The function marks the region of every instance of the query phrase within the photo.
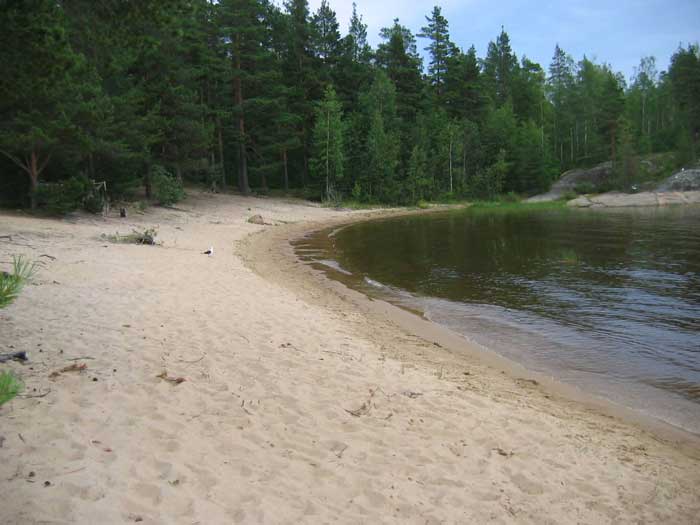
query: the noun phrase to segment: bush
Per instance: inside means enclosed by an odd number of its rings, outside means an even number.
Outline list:
[[[11,372],[2,372],[0,375],[0,406],[14,398],[21,391],[23,386],[20,380],[15,377]]]
[[[169,174],[165,168],[158,165],[152,167],[150,176],[151,180],[152,194],[159,205],[166,206],[170,206],[180,201],[185,198],[185,193],[181,181]]]
[[[596,187],[593,183],[589,182],[580,182],[575,186],[574,190],[576,194],[590,194],[596,192]]]
[[[515,203],[520,202],[521,199],[519,195],[512,191],[500,196],[500,201],[506,203]]]
[[[80,176],[74,176],[62,182],[56,183],[42,183],[36,191],[37,204],[42,207],[52,214],[62,215],[76,210],[82,207],[91,190],[91,183],[86,177]]]

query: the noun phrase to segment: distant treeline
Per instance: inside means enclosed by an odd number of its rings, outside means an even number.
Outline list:
[[[154,174],[236,188],[243,193],[273,189],[300,189],[309,197],[403,204],[449,197],[490,198],[507,191],[528,194],[544,191],[563,170],[611,159],[616,163],[639,154],[674,150],[679,164],[694,160],[700,131],[700,54],[697,44],[677,49],[667,72],[657,72],[654,57],[642,58],[629,87],[622,75],[585,57],[577,63],[557,45],[547,68],[515,53],[504,29],[488,47],[486,57],[478,57],[474,47],[462,51],[451,41],[448,22],[436,6],[416,35],[397,20],[381,31],[382,42],[375,50],[367,43],[367,27],[355,9],[346,36],[341,35],[334,10],[325,2],[312,14],[306,0],[288,0],[281,8],[266,0],[24,0],[0,0],[0,200],[8,204],[36,204],[43,185],[77,178],[105,181],[112,197],[127,197],[143,187],[151,193]],[[426,49],[429,60],[424,69],[417,42]]]

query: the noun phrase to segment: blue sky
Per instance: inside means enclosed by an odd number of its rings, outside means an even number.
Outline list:
[[[451,39],[465,50],[473,43],[480,57],[484,57],[489,40],[495,40],[503,24],[511,39],[511,45],[519,57],[524,55],[548,68],[556,42],[578,62],[584,55],[609,64],[629,79],[642,56],[656,56],[659,71],[667,69],[670,57],[680,44],[694,43],[700,41],[700,0],[625,0],[607,1],[597,0],[545,1],[537,2],[522,0],[445,0],[437,3],[450,23]],[[408,1],[392,0],[356,0],[359,13],[367,24],[370,43],[375,47],[380,40],[378,34],[380,28],[391,25],[393,18],[397,17],[416,34],[436,2],[419,0]],[[331,7],[336,11],[342,33],[346,34],[353,1],[329,0]],[[312,13],[320,5],[321,0],[309,0]],[[425,47],[425,42],[419,38],[419,48]]]

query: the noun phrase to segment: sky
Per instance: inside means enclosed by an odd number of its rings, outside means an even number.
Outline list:
[[[680,46],[700,42],[700,0],[575,0],[565,1],[487,0],[445,0],[437,2],[450,25],[450,35],[453,42],[466,51],[473,43],[479,57],[485,56],[489,41],[495,40],[503,26],[510,37],[512,47],[520,59],[524,54],[547,70],[557,43],[577,62],[585,55],[599,63],[607,63],[630,79],[641,58],[647,56],[656,56],[658,71],[666,70],[671,56]],[[390,26],[396,17],[416,35],[425,23],[425,18],[436,4],[436,0],[356,0],[358,12],[368,26],[368,39],[374,49],[381,40],[378,35],[380,28]],[[352,10],[352,1],[329,0],[330,7],[336,11],[342,34],[346,34]],[[315,12],[322,0],[309,0],[310,10]],[[424,39],[418,39],[419,50],[428,45]]]

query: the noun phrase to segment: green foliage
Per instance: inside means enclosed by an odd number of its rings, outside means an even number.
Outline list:
[[[596,193],[597,188],[593,183],[589,182],[580,182],[575,186],[574,191],[575,193],[580,195],[583,194],[589,194]]]
[[[29,280],[31,280],[38,270],[36,263],[30,262],[22,256],[13,256],[12,273],[4,272],[0,273],[0,308],[5,308],[17,298],[23,287]]]
[[[2,371],[0,374],[0,406],[1,406],[14,398],[23,390],[23,384],[11,371]]]
[[[435,90],[436,95],[440,97],[443,95],[446,71],[449,58],[456,52],[456,48],[449,38],[449,24],[446,18],[442,15],[440,6],[435,5],[430,17],[426,17],[427,25],[421,28],[421,33],[417,36],[428,39],[431,43],[424,49],[429,52],[431,57],[428,69],[430,81]]]
[[[150,177],[151,181],[153,196],[157,203],[162,206],[171,206],[185,198],[185,192],[181,181],[167,172],[166,168],[156,165],[151,168]]]
[[[92,194],[92,185],[86,177],[82,176],[75,176],[69,178],[62,182],[48,183],[44,183],[40,184],[36,191],[36,197],[37,205],[52,214],[61,215],[74,211],[81,208],[86,205],[93,209],[96,205],[93,196],[88,203],[88,199]]]
[[[637,157],[675,151],[678,164],[691,164],[697,160],[700,131],[700,52],[696,44],[680,48],[672,55],[667,74],[658,73],[654,57],[643,57],[629,84],[609,66],[584,58],[577,62],[557,45],[548,68],[518,55],[505,28],[489,44],[486,56],[478,57],[474,46],[463,52],[451,42],[448,22],[439,6],[430,9],[418,36],[429,53],[425,71],[414,33],[397,19],[380,31],[381,43],[373,50],[367,40],[367,27],[354,5],[349,28],[340,28],[330,0],[323,0],[312,14],[307,0],[287,0],[283,3],[254,0],[174,0],[170,2],[72,1],[36,0],[29,9],[21,2],[6,2],[0,22],[0,158],[0,203],[40,206],[57,214],[81,207],[99,212],[103,196],[81,186],[77,173],[92,181],[105,181],[110,198],[134,199],[144,187],[147,198],[170,205],[184,196],[178,182],[191,179],[215,190],[236,179],[242,193],[283,190],[336,202],[346,195],[361,203],[413,204],[422,199],[489,197],[504,191],[526,195],[544,191],[561,172],[614,159],[619,175],[614,182],[619,187],[656,178],[635,165]],[[149,166],[166,166],[172,175],[151,173]]]
[[[314,153],[311,160],[311,173],[320,190],[324,200],[338,201],[339,197],[337,183],[343,178],[344,168],[344,158],[342,108],[333,87],[326,88],[324,100],[318,105],[316,112],[316,120],[313,130],[313,137]]]

